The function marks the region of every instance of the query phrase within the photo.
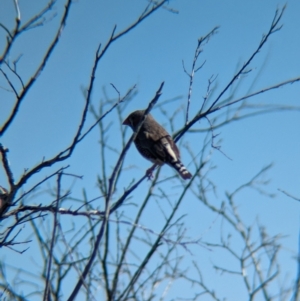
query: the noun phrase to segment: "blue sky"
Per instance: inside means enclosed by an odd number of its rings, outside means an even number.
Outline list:
[[[104,97],[104,89],[109,97],[116,98],[116,93],[109,83],[114,84],[123,95],[136,83],[138,94],[127,107],[124,116],[136,109],[144,108],[155,93],[161,82],[166,81],[160,101],[181,96],[167,108],[169,117],[177,107],[186,105],[189,81],[182,67],[182,59],[187,69],[190,68],[198,38],[205,35],[216,26],[220,26],[218,33],[211,38],[200,57],[199,63],[206,61],[205,65],[196,75],[193,91],[191,114],[199,107],[206,90],[208,77],[218,75],[216,83],[219,91],[227,84],[239,66],[247,60],[269,28],[276,9],[287,3],[287,8],[281,22],[282,29],[271,36],[270,40],[251,64],[252,72],[244,77],[235,95],[236,98],[300,75],[300,17],[300,2],[296,0],[284,1],[271,0],[259,1],[222,0],[204,1],[191,0],[187,1],[170,1],[170,6],[179,12],[174,14],[163,8],[158,11],[130,33],[113,44],[103,58],[96,75],[96,85],[93,94],[93,105],[97,106]],[[118,32],[133,22],[144,8],[146,1],[85,1],[79,0],[74,2],[69,19],[60,40],[45,69],[27,96],[14,122],[1,140],[2,144],[10,149],[9,159],[16,178],[20,177],[25,168],[29,168],[41,161],[44,156],[48,158],[69,145],[72,134],[76,131],[84,101],[82,90],[87,86],[95,52],[100,42],[104,45],[116,23]],[[294,112],[288,111],[265,114],[232,123],[218,130],[222,150],[231,160],[219,152],[213,151],[210,159],[217,167],[211,175],[217,186],[217,193],[214,197],[217,205],[224,199],[224,192],[233,190],[253,177],[262,168],[271,163],[275,164],[265,177],[272,180],[265,189],[270,193],[276,193],[276,197],[272,199],[249,190],[244,191],[237,201],[242,217],[251,225],[257,218],[273,235],[280,233],[286,236],[283,241],[283,251],[280,259],[283,267],[282,278],[288,273],[292,280],[296,273],[295,257],[297,253],[299,224],[299,202],[289,198],[277,190],[281,189],[300,198],[300,142],[299,135],[300,121],[299,110]],[[17,68],[25,81],[29,78],[52,38],[62,13],[62,1],[58,1],[53,11],[48,16],[54,16],[45,25],[27,32],[20,37],[10,54],[10,61],[22,55]],[[96,177],[99,173],[99,134],[95,129],[78,147],[70,160],[70,172],[85,176],[82,181],[77,181],[73,191],[75,197],[85,188],[90,199],[100,194],[96,186]],[[219,230],[220,217],[202,215],[202,207],[196,199],[186,199],[180,213],[189,216],[186,220],[188,235],[193,238],[201,237],[208,242]],[[299,82],[261,95],[251,99],[250,104],[280,104],[299,107]],[[125,186],[134,178],[139,178],[150,165],[132,147],[128,153],[125,164],[138,166],[126,172]],[[0,3],[0,22],[11,28],[14,17],[13,1],[5,0]],[[0,88],[0,124],[5,120],[14,98],[12,94]],[[23,21],[43,6],[44,1],[19,0]],[[201,261],[223,260],[205,249],[194,248],[194,258]],[[197,154],[201,149],[204,135],[195,136],[191,135],[184,139]],[[120,143],[116,138],[119,130],[117,126],[113,126],[109,140],[111,144],[120,150]],[[21,260],[21,255],[2,252],[7,262]],[[160,123],[169,126],[167,121],[157,108],[152,112]],[[0,185],[7,186],[4,170],[0,168]],[[177,119],[176,130],[182,126],[183,117],[182,113]],[[0,52],[4,45],[4,33],[0,30]],[[162,176],[171,175],[172,171],[167,167],[163,167]],[[37,181],[38,177],[29,181],[23,189],[28,189]],[[116,156],[111,155],[108,170],[114,165]],[[208,124],[204,120],[199,123],[199,128],[207,128]],[[183,149],[183,161],[189,165],[187,154]],[[3,76],[0,80],[0,87],[6,86]],[[43,172],[43,176],[51,173],[52,168]],[[149,183],[143,183],[142,189],[147,190]],[[88,125],[93,122],[93,117],[89,114]],[[152,221],[145,219],[145,224],[150,227]],[[150,216],[157,209],[149,208]],[[37,198],[36,203],[44,202]],[[218,289],[226,291],[225,287]]]

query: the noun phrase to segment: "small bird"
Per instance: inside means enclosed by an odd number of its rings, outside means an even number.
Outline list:
[[[146,173],[150,179],[153,171],[157,165],[162,166],[164,163],[174,168],[180,175],[184,180],[189,179],[193,176],[191,174],[182,163],[180,160],[180,153],[178,148],[168,132],[158,123],[155,120],[152,115],[148,114],[138,133],[134,142],[137,149],[143,157],[149,160],[154,164]],[[138,125],[144,114],[145,110],[138,110],[133,112],[124,120],[123,125],[127,125],[131,127],[133,131],[136,131]]]
[[[7,189],[3,188],[5,187],[0,186],[0,215],[2,215],[7,208],[8,206],[8,193]]]

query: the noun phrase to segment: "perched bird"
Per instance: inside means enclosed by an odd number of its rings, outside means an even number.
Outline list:
[[[8,193],[7,189],[3,188],[5,187],[0,186],[0,215],[7,209],[7,205]]]
[[[151,177],[153,170],[159,165],[167,164],[175,169],[180,175],[184,179],[189,179],[193,176],[191,174],[182,163],[180,160],[180,153],[175,143],[168,132],[159,124],[155,120],[152,115],[148,114],[138,133],[134,142],[137,149],[143,157],[149,160],[154,164],[151,168],[147,170],[147,175]],[[133,131],[136,131],[138,125],[144,114],[145,110],[138,110],[133,112],[124,120],[123,125],[127,125],[131,127]]]

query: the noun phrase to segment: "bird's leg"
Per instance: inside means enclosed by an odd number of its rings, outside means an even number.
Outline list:
[[[148,180],[151,180],[153,177],[153,172],[157,166],[157,164],[153,164],[153,166],[149,168],[146,172],[146,174],[148,178]]]

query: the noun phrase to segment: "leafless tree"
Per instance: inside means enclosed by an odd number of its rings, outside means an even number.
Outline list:
[[[160,168],[156,171],[153,179],[148,183],[146,174],[137,179],[131,175],[128,182],[128,170],[133,170],[126,160],[126,156],[136,136],[137,131],[128,138],[122,123],[127,105],[137,94],[136,86],[130,87],[124,95],[112,84],[117,97],[112,100],[103,90],[103,99],[96,105],[91,104],[99,63],[112,44],[128,34],[159,9],[174,11],[167,0],[157,1],[148,1],[144,10],[132,24],[119,32],[115,26],[105,44],[101,42],[95,51],[88,86],[84,91],[85,100],[80,120],[68,147],[30,167],[17,180],[9,162],[9,145],[0,144],[2,172],[8,180],[0,188],[0,212],[1,218],[0,247],[10,251],[12,256],[29,256],[34,258],[34,268],[29,269],[30,263],[26,263],[22,266],[7,266],[3,260],[0,266],[0,300],[7,300],[121,300],[201,300],[205,295],[210,300],[224,300],[225,296],[207,281],[205,269],[195,261],[194,250],[215,250],[232,263],[212,263],[213,268],[222,275],[239,279],[239,285],[249,300],[299,300],[299,275],[295,276],[296,281],[279,287],[275,281],[281,273],[278,255],[281,249],[281,235],[270,235],[264,225],[257,220],[248,226],[238,211],[237,200],[244,189],[251,188],[273,197],[264,190],[263,176],[272,166],[264,167],[248,182],[221,198],[216,197],[215,190],[218,185],[211,179],[210,172],[215,168],[209,154],[214,151],[222,152],[216,130],[232,122],[262,114],[287,110],[300,110],[298,108],[281,105],[256,105],[250,101],[257,95],[300,81],[300,77],[286,80],[236,99],[235,92],[241,77],[249,73],[252,61],[266,44],[271,36],[280,30],[285,7],[276,11],[269,28],[246,62],[240,67],[224,87],[217,87],[215,75],[208,79],[206,92],[195,113],[190,110],[195,77],[203,65],[199,60],[203,48],[218,31],[217,26],[198,40],[190,70],[183,61],[183,70],[187,75],[189,86],[184,109],[179,106],[171,111],[165,109],[173,100],[159,102],[164,86],[163,81],[151,97],[145,116],[155,107],[170,120],[169,126],[173,131],[175,140],[189,154],[194,175],[191,180],[184,183],[177,175],[162,177]],[[0,52],[0,70],[3,82],[2,91],[10,91],[14,96],[14,105],[0,126],[0,138],[4,137],[18,116],[22,103],[28,101],[32,90],[49,62],[50,58],[63,37],[63,31],[72,12],[73,0],[65,1],[55,34],[39,64],[29,77],[22,77],[18,70],[18,63],[22,58],[8,59],[20,36],[26,39],[27,33],[52,21],[52,8],[58,3],[53,0],[24,23],[18,0],[14,0],[16,14],[14,26],[10,27],[0,21],[0,28],[5,34],[5,45]],[[96,181],[100,197],[89,199],[86,189],[81,196],[71,194],[72,186],[64,185],[66,179],[80,179],[81,175],[74,174],[68,171],[69,161],[78,145],[98,128],[100,139],[99,148],[101,167]],[[204,214],[213,214],[223,221],[218,241],[205,241],[200,237],[192,239],[185,223],[185,217],[179,209],[183,202],[191,198],[200,201]],[[115,149],[109,142],[111,118],[119,125],[119,148]],[[201,134],[204,138],[198,149],[191,149],[186,143],[192,136]],[[176,290],[177,282],[193,289],[181,291]],[[184,112],[185,123],[178,125],[176,117]],[[207,120],[208,128],[198,127],[199,120]],[[88,124],[88,114],[95,118],[94,123]],[[114,163],[108,166],[108,157],[114,158]],[[148,220],[155,211],[155,223]],[[14,282],[9,281],[8,274],[14,275]],[[44,176],[49,167],[56,169]],[[31,186],[29,190],[23,187],[28,181]],[[22,231],[28,233],[27,238],[23,239]]]

